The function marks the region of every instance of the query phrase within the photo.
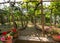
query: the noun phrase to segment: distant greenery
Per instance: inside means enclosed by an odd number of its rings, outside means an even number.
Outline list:
[[[1,17],[0,17],[0,22],[1,24],[4,24],[8,22],[10,23],[10,22],[13,22],[13,20],[15,21],[20,21],[22,26],[24,26],[28,24],[29,21],[32,22],[35,25],[38,22],[38,20],[40,20],[40,22],[39,23],[41,24],[41,15],[43,15],[41,14],[41,4],[40,3],[39,0],[33,0],[33,1],[38,1],[38,2],[30,2],[30,0],[24,0],[24,2],[21,3],[17,3],[18,6],[16,6],[15,5],[11,8],[11,6],[8,7],[5,5],[3,9],[0,10],[1,12],[0,12],[0,15]],[[57,16],[59,16],[60,17],[60,2],[51,2],[50,5],[46,7],[46,5],[43,5],[44,12],[43,12],[45,17],[45,24],[49,26],[53,23],[53,20],[52,17],[54,17],[54,24],[56,25],[56,21],[57,21]],[[11,12],[12,12],[12,15],[11,15]],[[10,11],[12,9],[12,11]],[[60,22],[60,20],[58,20]],[[54,15],[52,16],[52,15]],[[12,17],[12,16],[14,16]],[[12,20],[12,19],[14,19]],[[4,20],[6,20],[4,21]]]

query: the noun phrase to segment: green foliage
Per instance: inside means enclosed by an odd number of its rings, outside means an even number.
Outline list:
[[[35,16],[37,16],[42,12],[40,10],[36,10],[35,12]]]
[[[56,15],[60,15],[60,2],[52,2],[51,5],[52,7],[50,8],[53,8],[53,13]]]
[[[29,0],[22,0],[25,2],[31,1]]]
[[[50,12],[48,11],[45,13],[46,23],[49,23],[50,21]]]
[[[60,24],[56,26],[58,27],[59,28],[60,28]]]
[[[44,25],[49,26],[50,26],[50,23],[49,22]]]
[[[17,18],[20,19],[22,18],[22,22],[24,20],[30,19],[33,15],[34,18],[35,15],[38,19],[40,16],[41,12],[40,8],[40,4],[39,0],[31,0],[33,1],[39,1],[37,2],[29,2],[30,0],[24,0],[23,4],[19,4],[21,3],[18,4],[21,6],[16,6],[20,8],[21,7],[22,10],[19,9],[15,10],[15,6],[16,7],[15,5],[12,10],[13,10],[14,21],[15,20],[17,20]],[[10,9],[12,8],[5,6],[4,9],[6,11],[4,15],[5,16],[7,16],[10,21],[12,18],[11,14],[9,13],[11,13]],[[25,8],[27,10],[25,14],[24,12]],[[29,15],[30,15],[30,16],[29,17]]]

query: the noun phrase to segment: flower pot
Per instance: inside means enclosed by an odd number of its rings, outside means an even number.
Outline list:
[[[13,43],[11,38],[10,40],[6,40],[5,43]]]
[[[14,38],[12,36],[8,36],[5,41],[5,43],[13,43],[12,39]]]
[[[59,41],[60,43],[60,35],[52,35],[52,37],[55,41]]]

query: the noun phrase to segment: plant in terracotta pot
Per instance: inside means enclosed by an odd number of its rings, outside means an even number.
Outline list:
[[[0,41],[2,41],[4,43],[6,39],[6,36],[7,32],[2,32],[0,39]]]
[[[3,32],[2,33],[0,38],[0,42],[4,43],[12,43],[12,38],[10,34],[11,33]],[[9,34],[9,35],[8,36],[8,34]],[[9,41],[10,42],[8,42],[8,41]]]
[[[12,43],[13,36],[12,36],[9,34],[11,33],[7,34],[5,43]]]
[[[55,41],[59,41],[60,43],[60,35],[52,35],[52,37]]]
[[[58,31],[56,30],[54,30],[52,31],[53,35],[52,33],[52,38],[56,41],[60,41],[60,35]]]

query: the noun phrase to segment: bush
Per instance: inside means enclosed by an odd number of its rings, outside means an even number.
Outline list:
[[[57,30],[53,29],[51,33],[52,34],[59,35],[60,30]]]
[[[44,25],[49,26],[50,26],[50,23],[47,23]]]
[[[56,26],[59,28],[60,28],[60,25]]]

